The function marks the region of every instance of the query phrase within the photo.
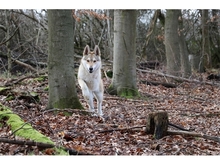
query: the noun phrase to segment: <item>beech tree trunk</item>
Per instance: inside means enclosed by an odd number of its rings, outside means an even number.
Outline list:
[[[11,76],[12,62],[11,55],[10,44],[10,40],[6,42],[7,56],[8,62],[7,73],[7,77],[10,78]],[[10,37],[10,27],[8,19],[10,19],[10,12],[9,10],[5,10],[5,17],[6,33],[6,38],[9,39]]]
[[[165,29],[165,42],[166,54],[167,70],[168,74],[174,75],[177,76],[181,75],[181,71],[180,54],[179,44],[178,39],[179,41],[178,28],[178,16],[179,18],[178,10],[167,10],[166,14]]]
[[[109,89],[109,93],[111,94],[115,94],[119,96],[131,97],[139,95],[138,94],[136,82],[136,23],[137,15],[136,10],[115,10],[114,13],[114,37],[113,70],[113,76],[112,83]]]
[[[205,69],[211,68],[211,53],[210,49],[209,34],[209,27],[208,18],[209,20],[208,15],[208,10],[202,10],[202,59],[201,57],[202,61],[200,62],[204,65],[201,65],[201,70],[200,70],[201,72],[205,71]]]
[[[191,74],[191,68],[189,60],[189,54],[187,49],[187,45],[186,45],[184,32],[185,32],[183,24],[183,20],[181,10],[178,10],[179,20],[179,29],[178,27],[179,41],[180,54],[181,64],[181,69],[183,73],[182,74],[183,77],[189,77]]]
[[[107,21],[107,34],[108,38],[107,43],[107,49],[106,54],[109,56],[107,57],[109,60],[113,60],[113,30],[114,32],[113,24],[114,22],[109,19],[105,20]],[[113,18],[114,16],[114,10],[108,9],[107,9],[106,13],[108,17]]]
[[[74,25],[74,21],[72,15],[72,10],[48,10],[48,19],[49,41],[49,48],[48,67],[49,89],[49,99],[48,108],[77,108],[81,109],[82,107],[78,99],[76,91],[75,79],[74,64],[74,48],[73,44],[74,42],[73,38],[74,33],[73,29]]]
[[[188,53],[185,41],[184,30],[182,16],[181,10],[167,10],[166,16],[165,27],[165,44],[166,52],[167,68],[167,72],[172,75],[177,76],[189,77],[191,74],[191,69],[188,57]]]

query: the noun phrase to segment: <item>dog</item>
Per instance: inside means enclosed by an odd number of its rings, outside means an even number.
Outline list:
[[[101,60],[101,55],[99,47],[96,45],[93,51],[90,51],[90,48],[87,44],[83,52],[83,57],[82,57],[78,71],[78,82],[81,88],[84,99],[86,100],[89,106],[89,110],[92,112],[95,112],[94,108],[93,97],[94,95],[97,101],[98,113],[99,116],[103,116],[102,107],[103,95],[104,91],[103,82],[101,78],[101,65],[102,67]]]

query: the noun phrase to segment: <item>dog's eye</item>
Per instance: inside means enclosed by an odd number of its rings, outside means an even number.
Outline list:
[[[96,61],[97,60],[92,61],[95,63]]]
[[[87,62],[90,62],[88,59]]]

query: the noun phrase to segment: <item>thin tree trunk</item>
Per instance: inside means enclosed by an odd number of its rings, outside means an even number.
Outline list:
[[[219,10],[217,10],[213,9],[212,12],[212,18],[210,24],[211,24],[210,33],[211,31],[210,36],[210,46],[212,65],[213,68],[218,68],[220,63],[220,39],[219,34],[220,36],[219,31],[219,20],[218,22],[219,17],[218,14]]]
[[[7,54],[8,65],[7,70],[7,77],[10,78],[11,76],[11,72],[12,64],[11,55],[10,44],[10,40],[9,40],[6,42]],[[5,10],[5,16],[6,32],[6,38],[9,39],[10,37],[10,28],[9,28],[10,26],[8,20],[9,16],[10,18],[9,13],[10,15],[9,10]]]
[[[114,31],[113,26],[113,20],[107,19],[107,30],[108,28],[107,33],[108,39],[107,44],[108,42],[107,52],[109,60],[111,60],[112,62],[113,58],[113,39],[112,41],[113,37],[113,29]],[[107,17],[113,18],[113,16],[114,10],[107,9]]]
[[[178,28],[179,40],[180,55],[181,61],[181,69],[183,73],[183,77],[189,77],[191,74],[191,67],[189,61],[189,57],[188,57],[189,55],[187,49],[186,43],[185,40],[184,31],[183,20],[181,10],[178,10],[179,20],[179,30]]]
[[[202,10],[202,59],[203,67],[202,65],[201,71],[206,71],[204,70],[211,67],[211,54],[210,50],[209,33],[209,25],[207,21],[208,21],[208,10]]]

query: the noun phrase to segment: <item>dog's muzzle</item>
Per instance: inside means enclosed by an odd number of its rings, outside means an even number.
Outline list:
[[[93,68],[91,66],[89,69],[90,74],[91,73],[93,72]]]

